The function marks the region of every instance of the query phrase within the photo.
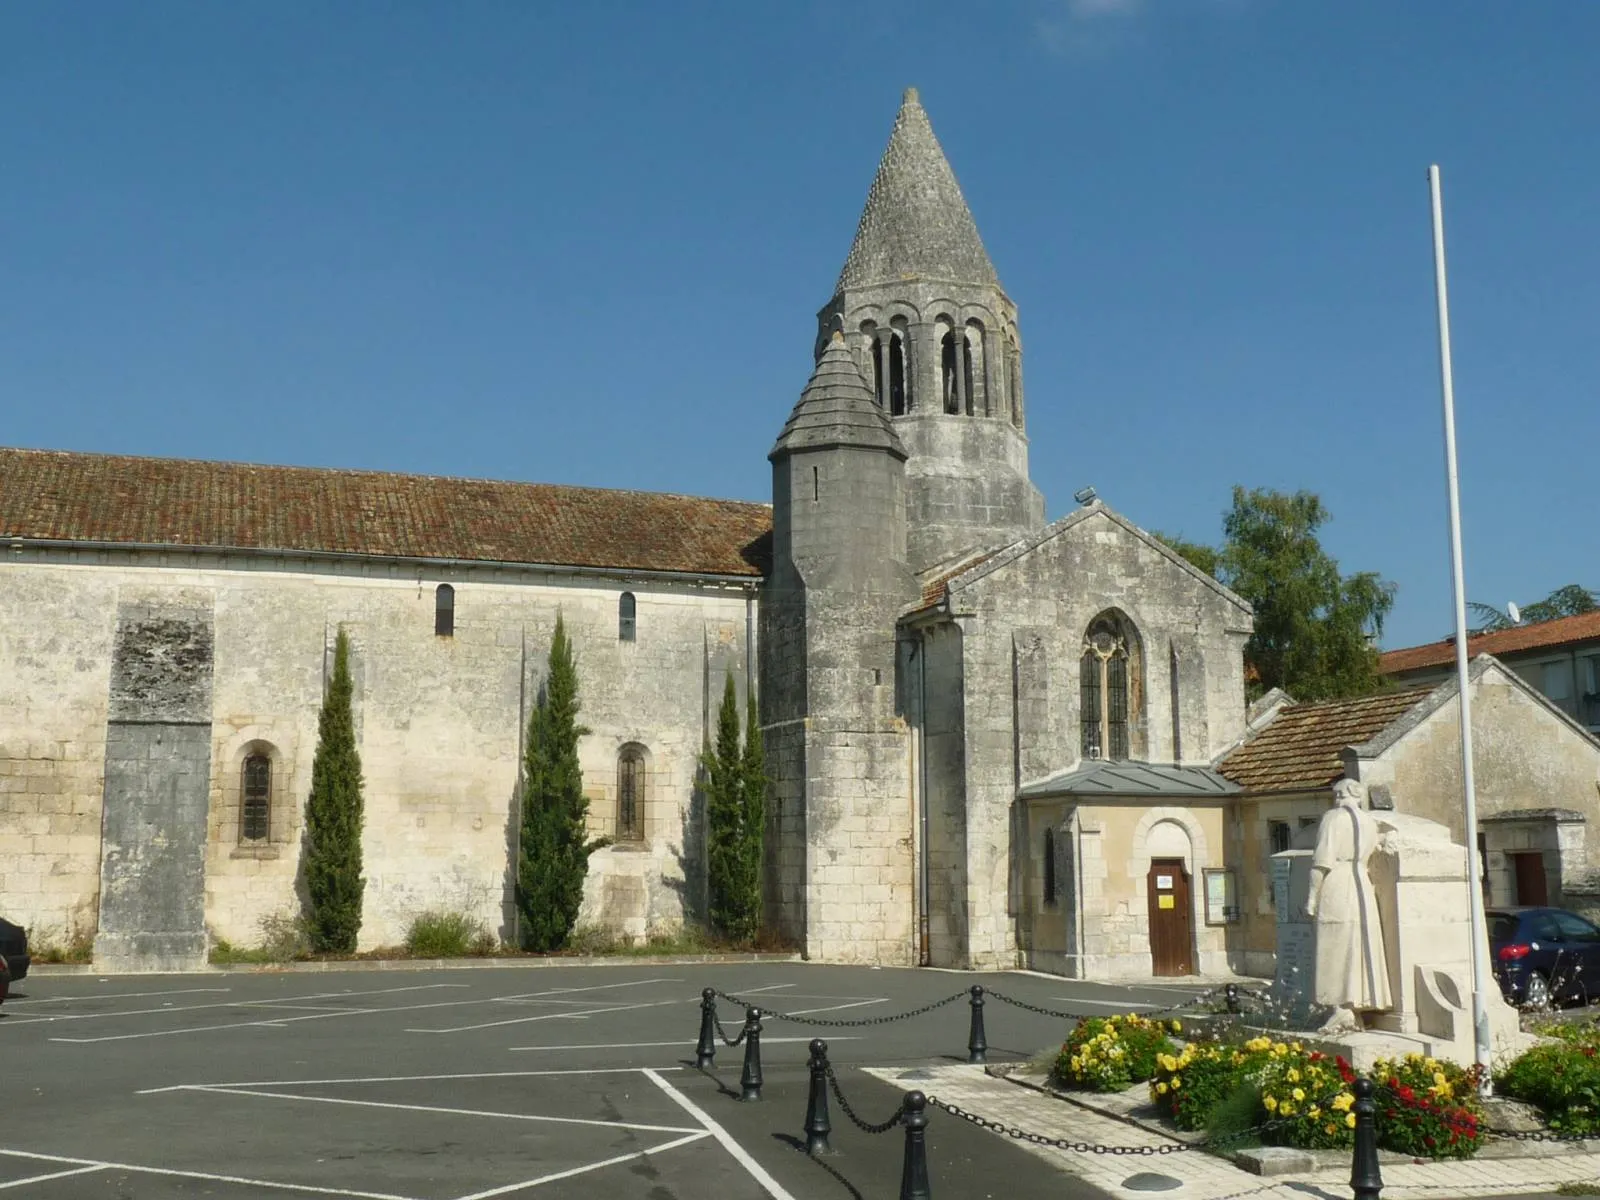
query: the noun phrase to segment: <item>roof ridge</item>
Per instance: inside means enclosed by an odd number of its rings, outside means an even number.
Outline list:
[[[321,476],[418,480],[528,488],[546,488],[569,492],[584,492],[615,496],[636,496],[743,505],[771,509],[771,501],[757,501],[665,491],[496,478],[490,477],[398,471],[380,468],[331,467],[221,459],[192,458],[164,455],[136,455],[107,452],[0,446],[0,455],[13,454],[144,464],[143,463],[285,472],[298,472]]]

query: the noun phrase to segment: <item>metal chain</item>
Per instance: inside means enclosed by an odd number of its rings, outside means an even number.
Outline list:
[[[960,992],[917,1009],[902,1013],[858,1019],[826,1019],[806,1015],[788,1014],[768,1009],[752,1002],[717,990],[715,996],[745,1008],[758,1007],[763,1017],[794,1022],[800,1024],[831,1027],[865,1027],[886,1024],[923,1015],[968,996],[968,992]]]
[[[1162,1156],[1175,1153],[1206,1151],[1231,1143],[1254,1137],[1291,1122],[1279,1119],[1236,1133],[1193,1143],[1171,1142],[1154,1146],[1119,1146],[1067,1140],[1030,1132],[979,1116],[929,1095],[928,1104],[977,1126],[1017,1140],[1068,1151],[1117,1156]]]
[[[1085,1014],[1057,1011],[1028,1003],[995,991],[987,990],[983,993],[986,1000],[991,998],[1024,1010],[1049,1017],[1064,1019],[1078,1019]],[[1136,1014],[1142,1018],[1156,1017],[1179,1012],[1199,1005],[1224,992],[1225,988],[1218,987],[1190,998],[1181,1003],[1163,1008],[1142,1011]]]
[[[881,1134],[901,1123],[901,1110],[897,1109],[888,1120],[875,1124],[864,1121],[854,1110],[846,1099],[830,1064],[826,1069],[826,1076],[831,1089],[841,1109],[858,1128],[869,1134]]]
[[[736,1047],[742,1044],[748,1031],[748,1026],[742,1028],[737,1038],[729,1039],[714,1007],[712,1009],[713,1020],[718,1034],[725,1046]]]

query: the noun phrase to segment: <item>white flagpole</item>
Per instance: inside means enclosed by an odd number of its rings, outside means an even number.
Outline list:
[[[1450,529],[1464,800],[1473,981],[1472,1016],[1475,1034],[1475,1059],[1484,1072],[1484,1086],[1487,1090],[1491,1051],[1485,1003],[1490,983],[1488,977],[1486,925],[1480,879],[1472,740],[1466,614],[1447,289],[1440,176],[1439,166],[1433,164],[1428,171],[1432,203],[1432,215]]]

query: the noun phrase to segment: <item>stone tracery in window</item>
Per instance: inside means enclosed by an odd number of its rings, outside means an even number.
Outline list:
[[[1080,668],[1080,748],[1083,759],[1125,760],[1130,757],[1130,712],[1133,688],[1129,632],[1123,620],[1114,614],[1105,614],[1092,621],[1084,637]]]

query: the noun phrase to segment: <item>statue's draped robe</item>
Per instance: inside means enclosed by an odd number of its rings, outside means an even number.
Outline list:
[[[1384,939],[1375,891],[1369,875],[1369,864],[1378,844],[1377,823],[1363,810],[1342,804],[1323,815],[1313,860],[1313,879],[1319,870],[1327,870],[1317,899],[1315,1000],[1318,1004],[1362,1010],[1385,1010],[1392,1006]]]

